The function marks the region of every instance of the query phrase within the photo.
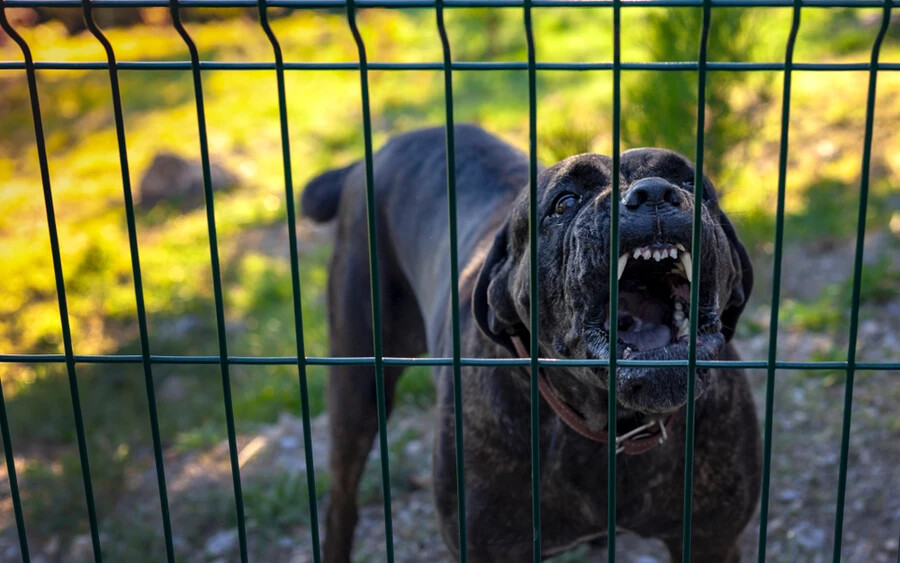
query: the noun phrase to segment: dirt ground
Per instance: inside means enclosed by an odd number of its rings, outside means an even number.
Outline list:
[[[775,381],[774,429],[767,561],[831,561],[844,395],[842,373],[778,371]],[[900,376],[897,372],[858,371],[853,392],[852,428],[844,519],[843,560],[850,562],[885,562],[897,560],[900,529]],[[399,562],[452,561],[437,533],[430,493],[431,415],[428,408],[404,407],[394,414],[389,424],[392,481],[395,560]],[[231,484],[227,444],[220,444],[207,451],[182,454],[168,452],[166,461],[177,552],[188,561],[236,561],[238,532],[219,515],[198,513],[196,507],[210,505],[210,499],[230,498]],[[247,504],[266,502],[267,493],[291,495],[275,484],[284,476],[303,476],[305,469],[300,418],[284,414],[278,423],[239,437],[242,477]],[[384,561],[384,532],[377,451],[373,451],[362,485],[360,521],[356,535],[355,561]],[[784,264],[802,256],[807,266],[801,272],[786,268],[783,297],[816,295],[816,287],[832,283],[828,276],[852,257],[852,245],[814,252],[807,248],[788,248]],[[866,311],[859,326],[860,361],[897,361],[900,329],[900,299]],[[311,561],[309,526],[286,523],[274,537],[271,531],[250,525],[250,550],[254,560],[302,562]],[[780,334],[779,360],[818,360],[825,354],[846,350],[846,338],[816,332],[784,330]],[[757,295],[744,320],[760,327],[756,334],[740,339],[739,348],[745,360],[765,360],[768,343],[767,275],[758,267]],[[128,486],[116,513],[125,521],[158,519],[155,477],[151,469]],[[617,539],[618,561],[640,563],[668,560],[663,544],[622,532]],[[88,536],[33,546],[34,562],[84,560],[92,558]],[[317,479],[327,480],[327,427],[322,415],[312,421],[313,449]],[[557,563],[606,560],[604,548],[585,545],[555,559]],[[748,526],[741,541],[744,561],[756,561],[758,518]],[[761,420],[764,416],[765,370],[749,371]],[[14,533],[0,536],[0,560],[18,559]],[[320,522],[327,502],[327,494],[319,506]],[[297,506],[297,522],[306,511],[305,506]],[[299,490],[305,489],[305,479],[297,479]]]

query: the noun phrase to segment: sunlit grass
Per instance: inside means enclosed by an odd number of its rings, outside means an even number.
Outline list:
[[[38,76],[75,351],[79,354],[139,353],[135,299],[123,203],[122,182],[107,71],[44,70]],[[274,71],[206,71],[202,72],[211,157],[240,177],[237,187],[214,195],[224,290],[229,354],[289,356],[296,354],[279,120]],[[22,71],[0,71],[0,264],[0,353],[62,353],[59,313],[26,84]],[[785,236],[789,242],[841,240],[855,233],[865,106],[866,72],[794,72]],[[781,73],[735,73],[711,71],[706,154],[710,173],[751,252],[768,257],[773,233],[780,129]],[[203,208],[181,210],[163,205],[136,215],[152,354],[218,354],[206,212]],[[83,507],[68,386],[63,366],[0,364],[17,452],[29,459],[22,479],[31,534],[78,534],[69,515]],[[140,365],[77,366],[101,515],[110,513],[127,477],[151,468],[146,394]],[[286,72],[292,163],[296,190],[318,172],[362,157],[359,75],[356,71]],[[132,190],[160,150],[200,158],[191,72],[182,69],[120,72]],[[538,74],[538,155],[546,163],[583,151],[610,152],[612,78],[609,72],[549,71]],[[659,144],[693,155],[696,73],[624,72],[623,77],[623,148]],[[225,437],[218,366],[155,366],[164,445],[182,453],[205,448]],[[522,71],[454,72],[456,119],[479,123],[524,150],[528,143],[527,75]],[[396,132],[444,122],[443,81],[439,71],[370,72],[375,147]],[[535,9],[538,61],[611,61],[610,9]],[[900,154],[900,72],[880,73],[868,227],[884,229],[896,207]],[[805,10],[796,61],[867,62],[880,11]],[[629,61],[694,60],[700,19],[696,9],[624,11],[623,58]],[[716,10],[711,60],[781,61],[791,10]],[[524,61],[525,47],[520,10],[463,10],[447,13],[455,61]],[[371,61],[418,62],[442,59],[431,11],[367,10],[359,18]],[[353,62],[358,57],[342,12],[297,12],[273,21],[287,60]],[[279,366],[233,370],[234,411],[242,428],[275,421],[280,412],[300,413],[297,368]],[[227,11],[230,18],[188,25],[205,61],[272,61],[272,51],[252,11]],[[328,354],[324,293],[329,247],[301,241],[304,341],[308,355]],[[106,30],[120,60],[187,60],[187,51],[159,8],[163,24]],[[40,61],[103,61],[99,44],[87,32],[68,38],[61,23],[49,22],[21,30]],[[838,330],[848,289],[841,285],[808,302],[787,300],[782,315],[787,324],[806,330]],[[896,267],[881,260],[865,279],[864,301],[890,298],[896,289]],[[425,370],[414,370],[399,386],[404,402],[427,405],[434,392]],[[323,412],[324,369],[311,368],[310,377],[312,414]],[[881,53],[883,61],[900,61],[896,29]],[[22,60],[13,43],[0,43],[0,60]],[[293,480],[279,484],[291,497],[306,494]],[[277,502],[269,516],[294,515]]]

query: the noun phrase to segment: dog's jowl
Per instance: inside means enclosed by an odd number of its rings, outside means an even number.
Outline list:
[[[609,353],[609,271],[616,268],[619,277],[618,358],[681,361],[688,357],[690,284],[699,283],[697,360],[737,360],[731,339],[753,283],[748,258],[708,179],[703,179],[701,256],[690,255],[694,196],[694,167],[685,157],[663,149],[634,149],[621,154],[620,255],[609,254],[611,178],[611,158],[594,154],[575,155],[540,171],[538,183],[539,356],[605,360]],[[606,436],[608,369],[588,367],[557,367],[540,372],[541,511],[543,555],[549,556],[606,533],[607,447],[618,447],[617,527],[666,542],[674,559],[680,560],[688,370],[680,367],[619,367],[617,437]],[[438,127],[394,137],[373,158],[384,354],[390,356],[452,357],[445,131]],[[475,126],[456,128],[459,283],[462,356],[467,357],[514,357],[529,355],[529,293],[528,158]],[[531,557],[530,382],[525,368],[476,366],[462,370],[468,560],[524,562]],[[694,561],[738,562],[737,540],[756,507],[760,479],[760,444],[754,407],[746,377],[740,371],[697,369],[692,552]],[[364,165],[359,162],[315,178],[303,191],[303,213],[318,221],[338,219],[328,290],[331,355],[371,356],[373,352]],[[325,528],[325,557],[328,562],[348,561],[357,517],[356,496],[360,475],[377,430],[375,384],[371,366],[332,366],[327,401],[330,425],[332,486]],[[434,368],[438,396],[433,464],[433,487],[441,534],[451,553],[459,554],[451,367]],[[401,367],[385,366],[387,404],[390,409]],[[692,264],[699,261],[700,280],[692,280]]]

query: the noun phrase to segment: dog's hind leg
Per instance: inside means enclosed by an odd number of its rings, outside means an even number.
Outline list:
[[[378,431],[376,389],[373,368],[366,366],[335,366],[331,370],[327,403],[331,444],[330,455],[331,480],[330,503],[327,512],[324,549],[325,559],[328,563],[346,562],[350,560],[353,536],[358,519],[357,498],[359,482],[374,439]],[[395,386],[400,374],[400,368],[391,366],[385,368],[385,399],[388,413],[392,410]]]
[[[691,561],[698,563],[740,563],[741,559],[740,551],[737,545],[737,540],[727,541],[710,541],[706,538],[693,537],[691,548]],[[682,563],[682,550],[681,537],[676,540],[668,540],[665,542],[670,553],[673,563]]]
[[[358,521],[357,498],[359,482],[374,439],[378,432],[377,401],[375,371],[371,365],[339,365],[331,367],[327,389],[327,408],[331,444],[330,451],[331,488],[325,526],[324,556],[328,563],[346,562],[350,560],[354,530]],[[373,357],[373,337],[367,249],[364,238],[357,232],[350,236],[345,231],[337,239],[329,283],[329,322],[331,355],[337,357]],[[383,352],[387,356],[415,356],[424,352],[424,328],[418,308],[404,281],[397,276],[398,268],[392,268],[389,248],[380,254]],[[384,366],[385,400],[387,415],[393,409],[395,386],[404,368],[400,366]]]

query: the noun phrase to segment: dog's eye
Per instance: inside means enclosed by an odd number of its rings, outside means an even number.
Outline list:
[[[575,205],[577,201],[577,197],[573,194],[568,193],[558,196],[553,205],[553,214],[558,216],[564,214],[569,209]]]
[[[682,187],[688,190],[693,191],[694,187],[694,180],[686,180],[682,182]],[[704,203],[708,202],[710,199],[708,194],[705,189],[702,194],[702,198]]]

